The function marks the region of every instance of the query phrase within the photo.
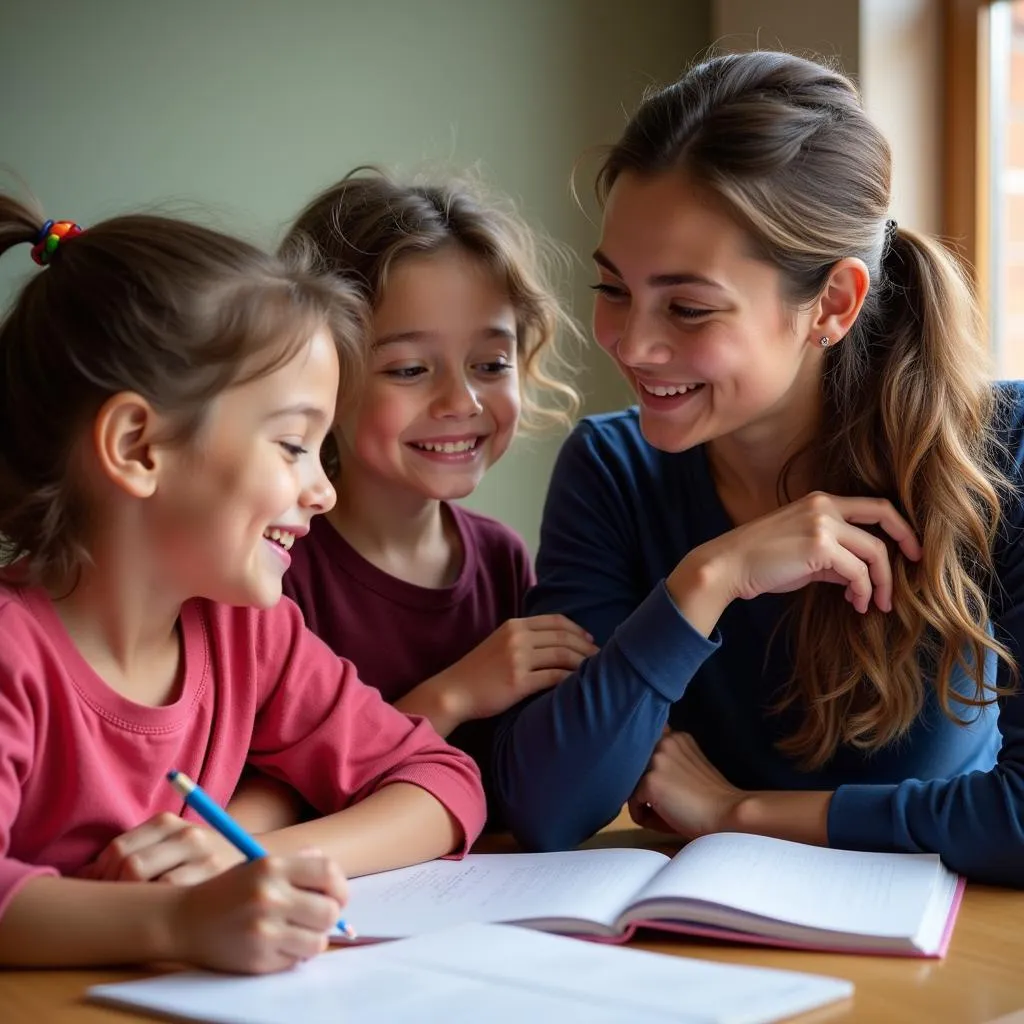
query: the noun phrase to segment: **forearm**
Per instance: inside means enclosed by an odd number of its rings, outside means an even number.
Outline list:
[[[696,669],[717,648],[683,619],[664,588],[658,587],[618,629],[613,637],[577,673],[514,712],[500,725],[495,744],[494,785],[508,822],[520,841],[534,849],[564,849],[578,844],[616,815],[637,783],[666,724],[671,705],[682,696]]]
[[[747,832],[812,845],[829,846],[827,820],[832,791],[759,791],[747,793],[738,803],[722,826],[721,831]]]
[[[227,806],[227,810],[248,832],[260,835],[277,831],[298,823],[309,813],[306,803],[294,788],[285,783],[261,773],[252,773],[245,778]]]
[[[671,704],[645,688],[637,687],[613,693],[614,704],[592,699],[587,680],[573,675],[553,690],[544,693],[516,713],[511,723],[498,727],[493,762],[494,787],[503,817],[520,843],[529,850],[568,850],[592,835],[616,815],[646,767],[655,743],[664,730]]]
[[[335,859],[349,877],[396,868],[444,856],[459,847],[464,839],[462,828],[441,802],[426,790],[411,783],[397,782],[385,786],[350,808],[318,819],[289,827],[261,837],[268,851],[278,854],[292,854],[307,848],[315,848]]]
[[[446,670],[418,685],[393,705],[407,715],[417,715],[426,718],[442,738],[447,738],[451,732],[467,719],[460,713],[451,696],[450,679],[450,670]]]
[[[181,952],[175,946],[175,930],[171,925],[172,912],[181,891],[177,887],[144,883],[102,882],[46,876],[29,879],[14,895],[0,921],[0,965],[28,967],[64,967],[138,963],[180,958]]]

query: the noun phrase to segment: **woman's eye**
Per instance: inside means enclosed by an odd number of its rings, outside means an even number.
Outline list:
[[[713,311],[706,309],[673,304],[668,307],[670,315],[684,319],[693,319],[708,315]]]
[[[291,456],[295,458],[308,454],[308,449],[300,445],[282,441],[280,443],[282,448]]]

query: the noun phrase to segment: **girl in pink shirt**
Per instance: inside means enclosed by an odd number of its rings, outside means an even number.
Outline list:
[[[336,652],[358,664],[362,676],[400,709],[428,717],[440,734],[476,758],[487,786],[496,716],[525,697],[556,684],[596,650],[587,633],[562,615],[523,616],[523,596],[534,580],[531,559],[522,540],[508,527],[459,505],[510,447],[519,426],[569,425],[579,402],[575,391],[561,379],[567,364],[555,348],[560,336],[576,332],[546,281],[539,243],[516,215],[465,182],[403,184],[362,168],[320,194],[300,215],[283,245],[285,252],[313,250],[328,270],[353,283],[373,312],[366,347],[366,369],[356,400],[341,407],[329,438],[328,462],[339,489],[339,500],[298,546],[284,584],[311,626]]]
[[[44,269],[28,282],[0,326],[0,561],[6,563],[0,588],[0,964],[40,967],[170,959],[249,973],[284,969],[320,951],[345,899],[345,875],[389,868],[464,850],[481,828],[484,808],[478,772],[469,758],[444,743],[426,721],[396,712],[303,626],[298,609],[280,596],[291,545],[336,498],[317,455],[334,415],[340,372],[359,360],[361,305],[342,285],[287,266],[241,242],[183,222],[148,216],[117,217],[82,232],[73,224],[48,222],[32,207],[0,195],[0,253],[25,242]],[[232,796],[246,763],[298,791],[319,817],[262,839],[272,856],[250,864],[190,812],[164,777],[173,768],[189,774],[222,804]]]

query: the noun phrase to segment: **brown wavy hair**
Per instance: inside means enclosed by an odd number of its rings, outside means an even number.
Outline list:
[[[402,258],[458,247],[490,269],[507,292],[516,314],[522,428],[529,431],[551,426],[571,427],[581,399],[570,382],[575,369],[561,349],[567,340],[580,340],[579,329],[557,298],[551,279],[561,253],[553,244],[542,241],[505,201],[485,194],[478,184],[455,179],[439,184],[402,184],[375,167],[358,167],[311,201],[298,217],[280,246],[282,255],[312,245],[326,271],[352,281],[372,309],[380,303],[391,267]]]
[[[5,577],[44,583],[71,581],[88,558],[90,506],[74,468],[73,450],[104,402],[114,394],[132,390],[171,419],[171,441],[186,443],[201,426],[208,403],[224,389],[273,371],[303,346],[317,329],[328,327],[338,348],[343,380],[352,383],[361,362],[366,311],[354,291],[341,282],[283,262],[239,240],[183,221],[146,214],[108,219],[61,243],[48,266],[27,281],[0,323],[0,560]],[[0,193],[0,255],[18,245],[34,243],[45,220],[37,204]]]
[[[924,546],[923,562],[914,566],[889,544],[894,578],[893,613],[854,614],[837,586],[813,583],[796,596],[793,611],[794,674],[776,709],[799,708],[802,722],[779,746],[807,769],[824,766],[842,743],[864,750],[876,750],[905,734],[922,710],[928,674],[945,714],[962,723],[953,706],[981,707],[1005,691],[985,679],[985,656],[993,654],[1017,671],[1010,653],[988,631],[987,595],[993,579],[992,555],[1006,482],[998,466],[994,397],[977,304],[959,264],[943,246],[911,230],[888,228],[891,158],[889,144],[864,112],[857,90],[846,76],[821,64],[777,51],[713,57],[646,99],[602,164],[595,187],[602,203],[620,174],[679,173],[718,196],[762,257],[781,271],[784,299],[793,309],[818,297],[838,259],[857,257],[869,268],[871,284],[863,309],[846,338],[824,355],[819,435],[801,455],[810,457],[815,487],[833,494],[887,497],[906,517]],[[951,681],[958,666],[973,680],[974,693],[960,693]],[[780,501],[789,500],[786,484],[791,459],[779,480]]]

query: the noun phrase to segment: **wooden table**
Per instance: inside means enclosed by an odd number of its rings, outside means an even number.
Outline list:
[[[933,1024],[981,1024],[1024,1008],[1024,893],[973,885],[968,885],[947,957],[940,961],[809,953],[746,947],[659,935],[652,932],[641,933],[631,945],[662,953],[832,975],[853,981],[857,991],[852,1001],[800,1017],[800,1024],[843,1022],[927,1022]],[[153,1019],[84,1003],[84,991],[93,984],[147,977],[147,971],[111,970],[69,971],[0,971],[0,1023],[5,1024],[124,1024]],[[622,816],[584,846],[651,846],[664,849],[664,837],[637,829]],[[488,837],[476,847],[489,853],[515,849],[507,837]]]

